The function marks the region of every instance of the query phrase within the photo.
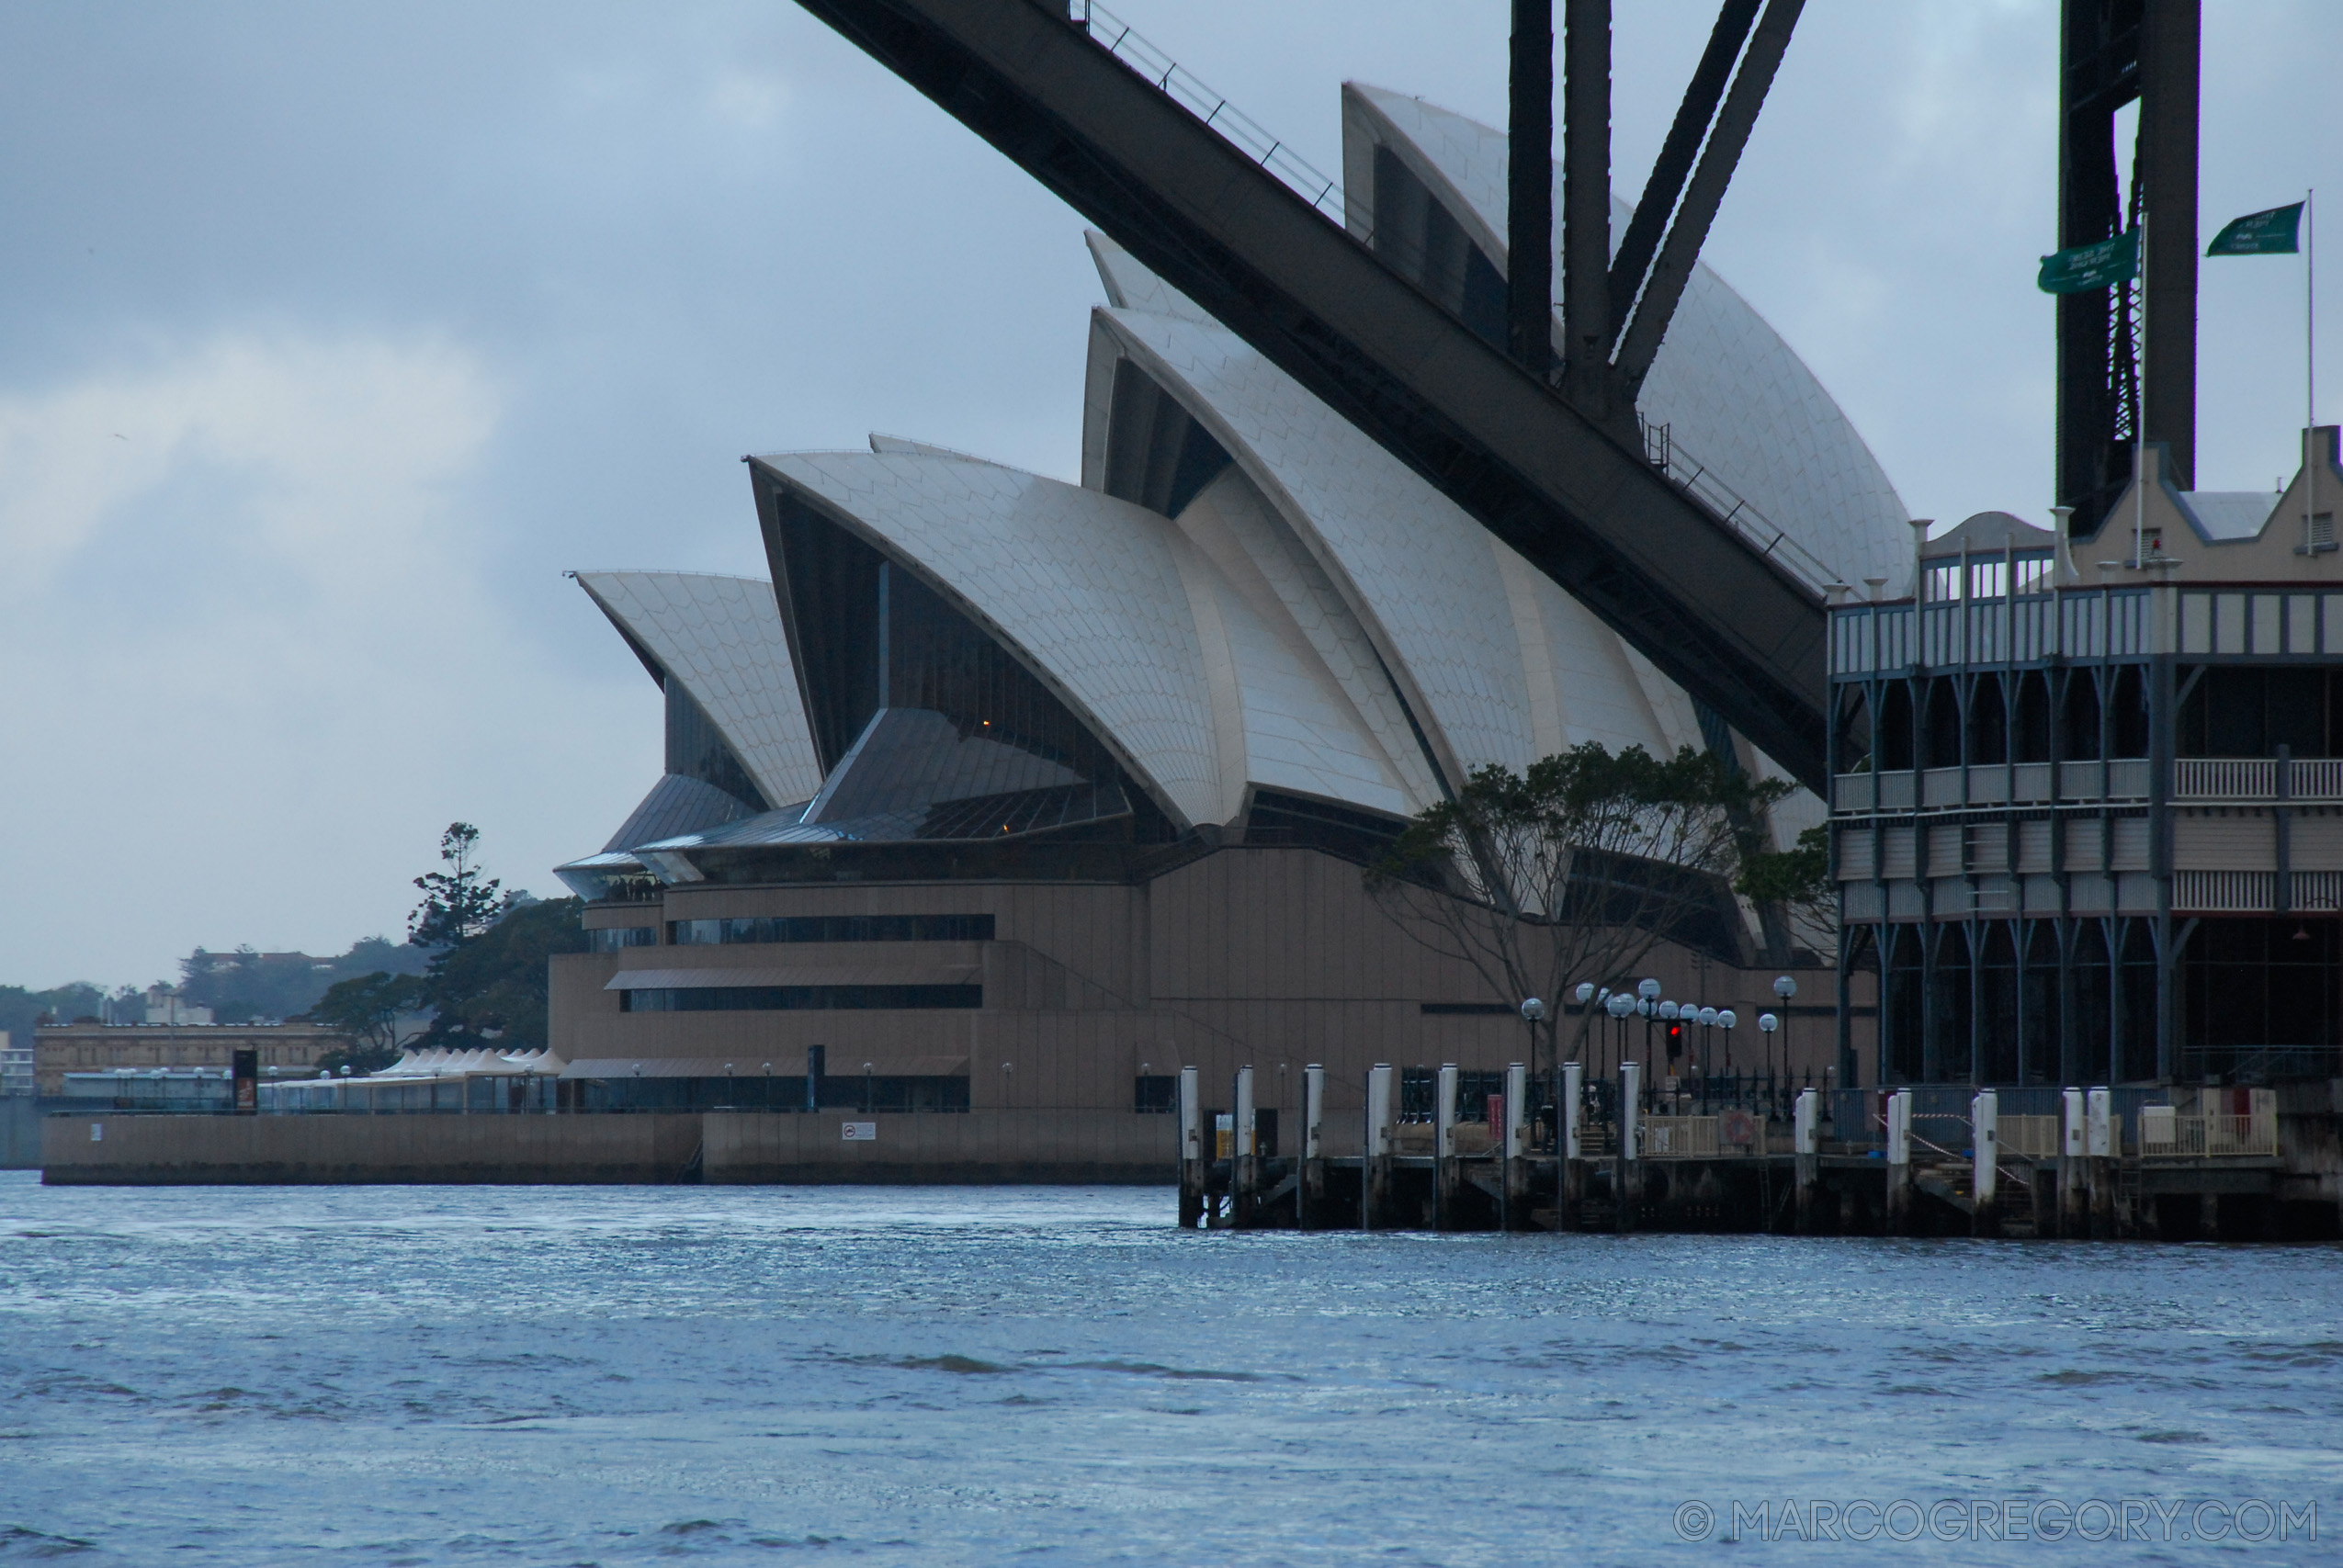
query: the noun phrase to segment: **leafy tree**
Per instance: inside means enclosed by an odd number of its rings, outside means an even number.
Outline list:
[[[1653,950],[1715,917],[1741,860],[1742,824],[1791,790],[1785,782],[1754,780],[1713,754],[1682,748],[1671,758],[1655,758],[1638,746],[1615,753],[1592,741],[1534,763],[1524,775],[1493,763],[1475,771],[1458,795],[1422,811],[1366,875],[1366,887],[1406,932],[1431,950],[1469,964],[1495,996],[1514,1003],[1534,995],[1548,1002],[1545,1043],[1557,1049],[1562,999],[1582,981],[1615,985],[1636,970]],[[1590,1008],[1579,1017],[1572,1043],[1580,1045],[1596,1017]]]
[[[1818,950],[1834,948],[1839,923],[1839,889],[1830,874],[1828,829],[1818,824],[1801,832],[1792,850],[1748,854],[1735,884],[1736,891],[1761,905],[1778,904]]]
[[[319,1066],[337,1072],[345,1066],[359,1074],[373,1073],[391,1065],[400,1055],[399,1026],[401,1020],[420,1010],[424,1005],[424,982],[420,976],[379,972],[335,982],[306,1016],[306,1021],[327,1025],[351,1036],[354,1043],[346,1049],[328,1053],[320,1059]]]
[[[506,1051],[538,1049],[547,1043],[550,956],[587,949],[582,920],[583,901],[573,898],[513,902],[500,918],[478,934],[436,954],[422,987],[424,1001],[435,1012],[426,1043],[459,1048],[492,1045]]]
[[[101,1017],[108,997],[103,987],[85,982],[75,982],[46,990],[30,990],[17,986],[0,986],[0,1032],[7,1032],[17,1043],[31,1043],[34,1029],[44,1020],[67,1022],[80,1017]]]
[[[181,994],[188,1002],[210,1008],[219,1023],[239,1023],[264,1018],[292,1018],[316,1006],[332,985],[377,973],[420,975],[429,956],[423,950],[378,936],[359,939],[345,953],[323,957],[302,953],[259,953],[245,945],[227,953],[198,948],[181,962]]]
[[[409,919],[409,941],[421,947],[447,950],[468,942],[489,928],[508,905],[500,895],[500,880],[484,877],[474,860],[481,830],[460,820],[450,825],[441,838],[440,859],[450,869],[433,872],[413,880],[425,896]]]

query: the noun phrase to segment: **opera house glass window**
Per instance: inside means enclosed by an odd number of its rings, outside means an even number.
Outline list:
[[[796,498],[784,495],[777,506],[782,560],[810,724],[828,783],[806,811],[805,824],[849,829],[865,839],[973,840],[1021,834],[1151,812],[1097,737],[1009,651],[920,578]]]

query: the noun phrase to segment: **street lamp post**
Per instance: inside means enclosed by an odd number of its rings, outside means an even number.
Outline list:
[[[1536,1052],[1536,1025],[1545,1015],[1545,1005],[1541,999],[1534,996],[1523,999],[1519,1010],[1528,1033],[1529,1046],[1527,1059],[1534,1073]],[[1557,1136],[1561,1113],[1560,1083],[1560,1066],[1557,1049],[1551,1069],[1554,1082],[1554,1103],[1556,1108]]]
[[[1791,1063],[1791,1037],[1786,1027],[1790,1015],[1790,1001],[1797,992],[1797,984],[1793,976],[1785,974],[1775,978],[1772,988],[1781,1007],[1781,1017],[1784,1027],[1783,1040],[1783,1075],[1786,1079]]]
[[[1597,995],[1597,987],[1592,982],[1581,982],[1575,989],[1573,994],[1583,1017],[1585,1011],[1593,1002]],[[1592,1065],[1599,1069],[1600,1040],[1590,1037],[1590,1043],[1595,1047],[1593,1054],[1596,1059]]]
[[[1713,1041],[1712,1031],[1718,1019],[1718,1010],[1712,1007],[1701,1006],[1694,1015],[1702,1029],[1701,1055],[1703,1077],[1704,1081],[1714,1077]]]
[[[1652,1055],[1652,1023],[1658,1015],[1658,1002],[1662,988],[1661,984],[1657,978],[1647,977],[1639,981],[1636,987],[1637,998],[1636,1010],[1645,1021],[1645,1046],[1643,1054],[1647,1081],[1653,1077]]]
[[[1736,1013],[1730,1009],[1718,1010],[1717,1024],[1725,1032],[1724,1042],[1724,1056],[1726,1074],[1729,1077],[1732,1073],[1731,1045],[1732,1031],[1737,1025],[1738,1021]]]
[[[1624,1069],[1624,1061],[1626,1035],[1626,1020],[1636,1012],[1637,999],[1624,992],[1611,994],[1606,1003],[1606,1010],[1616,1023],[1614,1062],[1619,1064],[1621,1127],[1625,1127],[1632,1109],[1624,1101],[1625,1086]]]
[[[1769,1101],[1779,1101],[1773,1076],[1771,1052],[1771,1037],[1778,1026],[1779,1021],[1774,1013],[1769,1011],[1759,1015],[1758,1025],[1765,1037],[1767,1089]]]

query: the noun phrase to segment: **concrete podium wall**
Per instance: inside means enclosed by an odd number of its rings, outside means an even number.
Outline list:
[[[1126,1112],[1047,1111],[978,1111],[958,1114],[784,1114],[711,1112],[704,1118],[705,1180],[714,1183],[1170,1183],[1177,1180],[1176,1117]],[[848,1125],[870,1129],[873,1138],[850,1142],[843,1135]]]
[[[28,1095],[0,1096],[0,1169],[38,1169],[40,1164],[40,1123],[36,1099]]]
[[[52,1185],[470,1183],[672,1183],[681,1179],[700,1147],[698,1114],[468,1116],[461,1115],[285,1116],[77,1114],[43,1119],[42,1180]]]
[[[1001,1111],[950,1114],[769,1114],[739,1112],[544,1115],[212,1115],[92,1113],[42,1118],[40,1149],[44,1182],[62,1185],[469,1183],[1167,1183],[1176,1179],[1176,1118],[1127,1112]],[[848,1123],[875,1135],[847,1139]]]

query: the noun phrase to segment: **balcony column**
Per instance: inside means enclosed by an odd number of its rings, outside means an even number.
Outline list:
[[[2024,919],[2021,891],[2017,898],[2017,910],[2008,922],[2013,950],[2012,984],[2014,988],[2012,1016],[2014,1032],[2013,1060],[2015,1083],[2021,1085],[2028,1083],[2029,988],[2029,954],[2032,922]],[[2013,846],[2011,863],[2013,882],[2017,863]]]
[[[1983,1085],[1985,1061],[1983,994],[1984,946],[1980,934],[1984,924],[1973,915],[1963,923],[1963,934],[1967,944],[1968,1010],[1968,1077],[1972,1087]],[[1974,909],[1975,876],[1970,877]]]
[[[2149,868],[2156,892],[2156,911],[2153,933],[2156,961],[2155,1073],[2159,1081],[2171,1082],[2177,1067],[2179,1029],[2175,971],[2179,954],[2173,942],[2172,795],[2178,708],[2175,662],[2168,653],[2151,660],[2149,684]],[[2159,603],[2169,604],[2171,596],[2168,592],[2158,594]]]
[[[2058,1077],[2062,1082],[2075,1082],[2082,1076],[2076,1038],[2074,950],[2078,927],[2076,919],[2064,909],[2067,902],[2066,875],[2060,872],[2062,912],[2054,921],[2054,936],[2057,952],[2057,1016]]]

